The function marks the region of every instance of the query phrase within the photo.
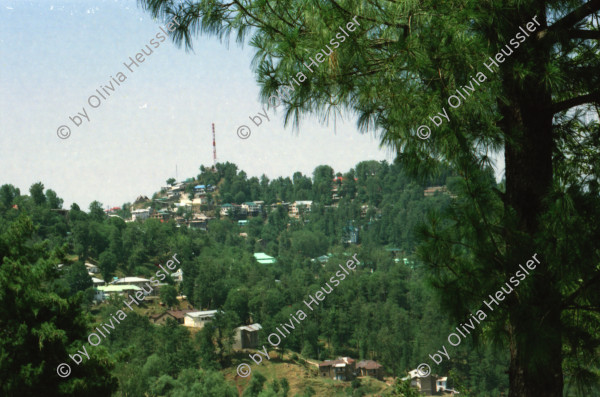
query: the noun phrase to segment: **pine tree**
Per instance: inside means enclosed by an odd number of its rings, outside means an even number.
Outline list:
[[[207,0],[174,4],[171,0],[145,0],[141,2],[153,15],[182,21],[173,34],[175,42],[191,48],[193,36],[203,32],[225,39],[231,34],[255,47],[254,67],[264,103],[286,85],[293,84],[284,96],[285,120],[297,124],[301,114],[314,112],[325,119],[346,110],[357,113],[359,127],[379,131],[382,144],[392,147],[405,168],[416,175],[431,174],[446,164],[462,177],[454,186],[459,199],[444,213],[432,214],[421,234],[425,240],[420,256],[434,276],[438,289],[447,295],[448,308],[456,320],[461,320],[518,269],[517,265],[537,253],[542,261],[533,274],[487,319],[486,336],[502,343],[510,350],[510,396],[563,396],[563,376],[583,371],[583,380],[594,381],[594,370],[581,366],[598,352],[599,334],[595,328],[600,310],[600,253],[593,243],[600,235],[600,209],[598,205],[600,140],[598,122],[585,117],[592,112],[597,116],[600,99],[600,60],[598,54],[600,0],[451,1],[379,1],[333,0],[320,2],[247,0],[224,3]],[[505,189],[498,189],[488,169],[493,153],[503,153],[505,158]],[[536,28],[500,62],[496,56],[529,23]],[[428,140],[419,139],[414,133],[423,124],[432,130]],[[331,41],[340,28],[351,31],[337,47]],[[325,57],[307,68],[321,48]],[[354,31],[346,23],[355,19]]]
[[[29,395],[62,396],[71,395],[108,396],[117,388],[116,379],[109,374],[113,365],[103,350],[87,349],[91,359],[83,358],[84,363],[77,365],[69,358],[84,342],[88,334],[88,325],[94,320],[81,312],[83,296],[82,291],[68,298],[62,291],[54,291],[54,282],[59,276],[56,266],[56,257],[64,255],[59,252],[48,253],[46,243],[33,243],[34,229],[30,219],[22,215],[10,224],[5,232],[0,235],[0,391],[3,396],[22,396]],[[62,362],[71,366],[70,376],[64,379],[57,374],[57,368]],[[67,368],[62,366],[61,374]]]

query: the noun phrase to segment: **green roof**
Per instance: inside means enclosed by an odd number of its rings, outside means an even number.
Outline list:
[[[121,292],[129,290],[139,291],[143,290],[141,288],[133,285],[110,285],[108,286],[101,286],[97,287],[98,290],[106,292]]]
[[[254,256],[256,260],[260,263],[265,264],[272,264],[276,263],[276,259],[264,253],[260,252],[261,253],[254,253]]]

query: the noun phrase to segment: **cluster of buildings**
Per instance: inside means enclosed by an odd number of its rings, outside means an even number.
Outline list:
[[[195,205],[200,206],[209,204],[208,194],[215,191],[215,187],[211,185],[196,185],[191,188],[188,186],[194,182],[192,178],[188,178],[185,182],[178,182],[170,186],[162,187],[161,191],[165,196],[153,199],[155,205],[131,210],[131,219],[125,221],[127,222],[144,221],[148,219],[156,219],[165,222],[169,220],[174,220],[179,226],[184,226],[206,230],[208,221],[215,218],[198,211],[193,211]],[[191,217],[178,216],[176,210],[182,208],[192,213]],[[149,203],[151,200],[144,196],[141,196],[136,199],[135,204]],[[192,191],[192,198],[187,192]]]
[[[264,201],[253,201],[251,202],[245,202],[241,204],[227,203],[220,205],[220,214],[223,216],[257,216],[267,209],[265,207]],[[284,202],[280,202],[269,205],[269,210],[273,211],[277,209],[277,207],[282,207],[287,211],[289,216],[298,219],[301,214],[311,211],[313,201],[309,200],[300,200],[292,203]]]
[[[130,211],[132,212],[132,219],[125,222],[143,221],[147,219],[156,219],[165,222],[172,219],[176,222],[178,227],[185,226],[196,229],[207,230],[208,221],[215,218],[202,213],[193,213],[191,218],[187,219],[181,216],[177,216],[175,211],[167,208],[158,210],[154,210],[150,207]],[[191,210],[191,205],[186,204],[182,204],[183,207]]]
[[[142,286],[152,283],[149,279],[138,277],[127,277],[119,278],[115,277],[113,281],[107,283],[103,280],[92,277],[95,292],[94,295],[94,300],[98,302],[102,302],[108,299],[112,295],[132,295],[138,291],[142,291]],[[171,274],[171,278],[177,283],[181,283],[183,280],[183,273],[181,269],[176,272]],[[156,297],[161,286],[169,285],[165,283],[160,283],[149,295],[149,299]]]
[[[169,317],[184,326],[200,330],[215,318],[219,310],[197,311],[191,309],[186,310],[168,310],[160,314],[150,316],[150,321],[155,324],[163,324]],[[262,328],[261,324],[255,323],[256,324],[244,325],[234,329],[234,342],[232,347],[235,349],[254,349],[258,347],[259,341],[258,333]]]
[[[245,202],[241,204],[227,203],[220,205],[220,216],[256,216],[262,213],[264,206],[264,201],[251,201],[249,202]]]
[[[340,357],[334,360],[326,360],[319,364],[319,375],[336,380],[350,381],[358,376],[369,376],[383,381],[383,366],[372,360],[363,360],[358,362],[350,357]]]

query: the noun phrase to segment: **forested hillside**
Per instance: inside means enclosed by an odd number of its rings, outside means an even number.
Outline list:
[[[231,349],[232,328],[253,322],[262,324],[261,342],[266,344],[266,336],[303,306],[307,296],[320,288],[351,255],[356,255],[361,264],[280,345],[281,350],[319,361],[342,356],[377,360],[389,376],[403,377],[437,350],[454,325],[449,324],[428,282],[428,275],[415,256],[418,224],[429,215],[452,206],[453,176],[445,172],[432,179],[416,180],[409,178],[398,165],[368,161],[341,175],[328,166],[318,166],[311,177],[296,173],[290,178],[249,178],[233,164],[218,164],[216,173],[203,166],[193,182],[217,186],[204,210],[220,219],[210,220],[206,231],[180,227],[173,221],[126,222],[118,216],[108,217],[99,202],[92,203],[87,213],[74,203],[68,211],[61,211],[63,199],[39,182],[31,186],[28,196],[9,184],[0,187],[0,307],[0,374],[3,394],[12,396],[29,394],[62,395],[75,391],[92,395],[237,395],[236,389],[219,373],[244,360]],[[78,350],[92,328],[124,305],[119,299],[99,305],[93,303],[91,281],[82,262],[97,262],[105,281],[114,276],[152,277],[157,265],[175,253],[181,262],[183,281],[178,287],[191,306],[200,309],[221,309],[225,313],[192,337],[187,328],[170,321],[163,327],[151,324],[143,310],[130,313],[100,346],[92,348],[90,361],[74,367],[71,376],[63,380],[56,375],[56,366]],[[498,395],[507,388],[507,356],[487,346],[476,350],[469,339],[451,351],[451,359],[433,370],[440,375],[450,375],[464,396]],[[264,201],[264,210],[240,227],[235,216],[219,216],[220,203],[240,203],[251,200]],[[283,207],[268,205],[297,200],[314,200],[310,211],[292,219]],[[284,389],[261,383],[258,375],[244,395],[282,395]],[[348,224],[360,231],[358,244],[343,243]],[[259,251],[278,258],[275,264],[260,264],[252,256]],[[446,185],[449,190],[425,198],[424,188]],[[126,218],[131,205],[125,204],[119,213]],[[314,259],[328,254],[326,262]],[[353,393],[363,393],[358,385]]]

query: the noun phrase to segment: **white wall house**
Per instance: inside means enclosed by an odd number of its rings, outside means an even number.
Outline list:
[[[152,208],[148,207],[145,209],[140,209],[131,211],[132,216],[132,220],[144,220],[149,218],[151,209]]]
[[[218,310],[209,310],[211,311],[206,311],[190,312],[185,314],[184,321],[184,326],[196,328],[203,328],[206,323],[212,321]]]

